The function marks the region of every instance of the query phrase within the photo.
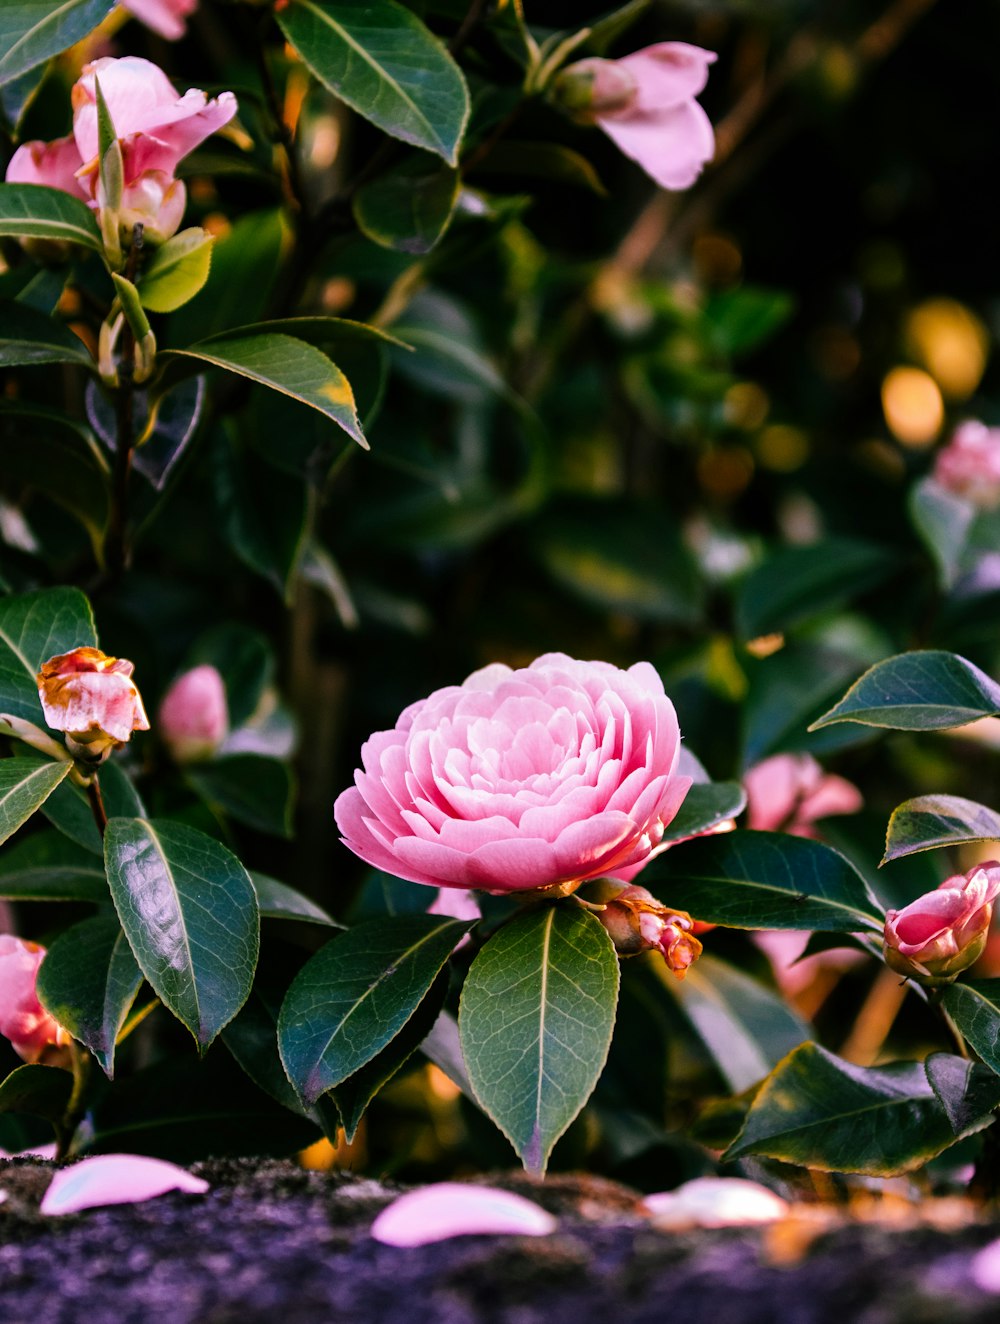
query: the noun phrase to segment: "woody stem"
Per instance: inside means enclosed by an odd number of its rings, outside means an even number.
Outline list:
[[[87,784],[87,796],[96,825],[101,836],[103,838],[108,821],[108,817],[105,808],[97,774],[94,773]]]

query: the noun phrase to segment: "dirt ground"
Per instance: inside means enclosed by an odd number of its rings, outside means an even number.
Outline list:
[[[815,1324],[926,1324],[931,1321],[965,1324],[1000,1320],[1000,1292],[985,1291],[974,1276],[976,1252],[1000,1237],[1000,1221],[948,1228],[844,1222],[823,1226],[662,1232],[653,1228],[630,1191],[588,1179],[554,1178],[540,1188],[514,1176],[500,1180],[537,1200],[559,1216],[559,1230],[545,1238],[467,1237],[404,1251],[379,1244],[368,1235],[373,1216],[395,1193],[381,1184],[335,1174],[304,1172],[287,1162],[214,1161],[194,1168],[212,1183],[207,1196],[171,1194],[140,1205],[96,1209],[61,1219],[44,1219],[36,1211],[52,1165],[33,1159],[0,1162],[0,1319],[9,1324],[324,1324],[328,1321],[375,1321],[379,1324],[599,1324]]]

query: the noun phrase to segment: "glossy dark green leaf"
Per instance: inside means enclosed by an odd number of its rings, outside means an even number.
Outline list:
[[[848,539],[831,538],[810,546],[780,548],[747,575],[738,592],[736,604],[737,629],[743,638],[748,639],[786,629],[855,598],[898,568],[895,558],[883,547]]]
[[[928,477],[914,487],[909,498],[910,513],[917,530],[937,564],[939,579],[945,589],[951,588],[958,577],[977,511],[973,503],[943,488],[932,478]]]
[[[543,1175],[553,1146],[589,1099],[607,1058],[615,1020],[619,979],[618,960],[609,937],[593,914],[571,904],[541,907],[520,916],[501,928],[484,946],[472,963],[462,992],[459,1020],[463,1056],[477,1102],[509,1139],[529,1173]]]
[[[963,1134],[994,1112],[1000,1105],[1000,1078],[988,1068],[957,1055],[942,1052],[931,1054],[925,1061],[924,1066],[928,1080],[947,1115],[956,1136]]]
[[[353,213],[359,228],[372,241],[392,250],[416,255],[430,252],[444,235],[451,220],[458,198],[460,179],[458,171],[419,153],[359,188],[353,200]]]
[[[168,324],[170,345],[183,345],[253,323],[265,314],[291,237],[286,219],[280,209],[255,211],[236,219],[231,230],[215,244],[207,283],[194,299],[171,316]]]
[[[991,1116],[979,1117],[956,1132],[930,1084],[922,1062],[897,1062],[885,1067],[864,1068],[851,1064],[813,1043],[806,1043],[785,1058],[761,1087],[740,1134],[725,1156],[729,1160],[754,1154],[827,1171],[856,1172],[874,1176],[888,1176],[912,1170],[952,1145],[958,1137],[973,1133],[989,1123]]]
[[[342,927],[317,904],[297,890],[269,876],[252,871],[250,875],[257,897],[261,917],[306,921],[337,928]]]
[[[109,902],[110,898],[103,863],[58,832],[48,830],[34,834],[8,847],[0,855],[0,897],[15,900]]]
[[[5,300],[0,305],[0,367],[54,363],[75,363],[88,367],[93,367],[93,359],[83,342],[61,322],[54,320],[21,301]]]
[[[113,1076],[115,1044],[144,978],[115,916],[100,915],[73,926],[60,935],[47,951],[37,979],[37,991],[41,1003],[62,1026],[94,1053],[109,1078]]]
[[[942,999],[943,1005],[967,1041],[987,1066],[1000,1076],[1000,978],[954,983],[945,989]]]
[[[0,7],[0,85],[7,84],[78,42],[96,27],[113,8],[111,0],[5,0]]]
[[[355,924],[382,916],[390,916],[426,913],[437,894],[436,889],[416,884],[373,869],[366,877],[359,893],[351,905],[348,915],[350,923]]]
[[[267,833],[285,837],[290,836],[293,786],[290,768],[285,762],[252,754],[222,755],[210,761],[191,765],[187,770],[187,779],[202,798],[237,820]]]
[[[136,391],[133,401],[139,443],[133,458],[133,468],[158,491],[164,488],[175,466],[193,439],[200,423],[206,394],[204,377],[196,376],[179,382],[169,390],[153,399],[143,390]],[[111,453],[117,449],[117,421],[114,402],[105,394],[98,383],[91,381],[87,386],[85,399],[88,422]]]
[[[312,499],[308,484],[302,479],[280,471],[234,437],[220,437],[216,457],[216,493],[220,516],[228,539],[241,560],[272,584],[289,602],[298,579],[298,567],[309,541]]]
[[[457,152],[469,112],[468,92],[461,72],[439,39],[411,12],[393,0],[294,0],[275,14],[283,32],[318,79],[356,111],[390,135],[437,154],[456,166]]]
[[[363,448],[368,449],[358,418],[353,392],[347,378],[327,356],[308,343],[283,333],[267,332],[253,335],[218,337],[178,350],[166,351],[162,358],[177,355],[192,358],[257,382],[316,410],[336,424]]]
[[[679,843],[653,860],[643,872],[642,883],[668,904],[687,911],[699,920],[740,928],[810,929],[840,931],[882,927],[884,917],[869,894],[864,880],[844,857],[819,841],[777,833],[740,830]]]
[[[817,729],[833,723],[850,721],[874,726],[905,730],[938,730],[965,725],[981,717],[1000,714],[1000,686],[971,662],[950,652],[927,650],[900,654],[874,665],[849,689],[844,698],[809,728]]]
[[[917,852],[941,847],[981,841],[1000,840],[1000,815],[988,807],[958,796],[944,795],[928,795],[913,798],[899,805],[893,812],[888,825],[883,863]]]
[[[83,201],[61,190],[33,184],[0,183],[0,236],[40,239],[78,243],[99,252],[103,249],[95,216]]]
[[[663,838],[665,842],[678,841],[707,831],[718,824],[734,818],[744,810],[746,803],[746,794],[741,782],[719,782],[715,783],[697,783],[690,788],[679,810],[666,829]]]
[[[663,968],[663,981],[680,1004],[730,1088],[737,1094],[765,1077],[788,1053],[812,1036],[810,1026],[786,1006],[781,997],[738,969],[715,957],[704,955],[689,970],[684,980],[679,981]]]
[[[203,1051],[245,1002],[251,988],[259,947],[259,912],[253,884],[239,860],[218,841],[192,828],[171,821],[111,818],[105,836],[105,853],[110,889],[123,928],[142,971],[162,1002],[186,1025]]]
[[[332,939],[307,962],[289,989],[279,1017],[279,1048],[286,1072],[302,1098],[309,1104],[370,1062],[400,1033],[423,1001],[461,936],[472,926],[446,917],[413,914],[367,922]]]
[[[523,181],[525,177],[584,188],[601,197],[608,197],[608,192],[592,164],[581,154],[561,144],[510,140],[504,139],[498,143],[475,169],[477,175],[515,176]]]
[[[79,590],[71,588],[53,588],[18,596],[0,599],[0,713],[8,713],[39,725],[44,725],[36,678],[42,663],[56,655],[66,653],[79,646],[96,646],[97,640],[92,612],[86,598]]]
[[[72,765],[68,762],[28,757],[21,757],[0,760],[0,842],[4,841],[28,820],[67,775]]]
[[[43,814],[59,831],[95,855],[103,857],[104,847],[101,835],[97,828],[87,793],[73,782],[66,781],[47,799],[43,807]],[[145,808],[131,780],[118,761],[111,759],[102,766],[98,775],[105,810],[109,817],[137,818],[145,816]]]
[[[64,1069],[36,1064],[27,1064],[12,1071],[0,1084],[0,1113],[26,1113],[58,1124],[65,1114],[73,1087],[73,1078],[70,1072]]]

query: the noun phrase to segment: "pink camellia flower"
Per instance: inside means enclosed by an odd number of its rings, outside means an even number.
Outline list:
[[[24,941],[10,934],[0,934],[0,1033],[11,1042],[16,1052],[28,1063],[37,1062],[50,1047],[69,1044],[71,1037],[41,1005],[36,994],[37,971],[45,955],[44,949],[35,943]]]
[[[887,911],[884,933],[884,957],[892,969],[928,987],[948,983],[977,960],[986,946],[994,900],[1000,890],[1000,862],[990,861],[947,879],[935,890],[926,894],[902,909]]]
[[[189,670],[176,679],[163,697],[158,713],[158,732],[175,760],[180,763],[193,762],[211,757],[225,738],[229,730],[228,708],[224,681],[215,666],[204,664]]]
[[[197,7],[197,0],[121,0],[122,7],[148,27],[167,40],[176,40],[182,37],[186,31],[185,20]]]
[[[579,120],[596,123],[628,157],[636,161],[655,182],[665,189],[678,190],[690,188],[714,153],[714,137],[711,122],[695,98],[706,86],[709,66],[717,59],[716,54],[684,42],[657,43],[618,60],[588,58],[570,65],[557,77],[554,89],[557,100]]]
[[[976,420],[968,420],[956,428],[949,441],[937,454],[932,476],[940,486],[984,509],[996,509],[1000,504],[1000,428],[991,428]]]
[[[210,101],[203,92],[191,88],[180,97],[159,67],[139,57],[103,58],[86,65],[72,91],[73,135],[49,143],[29,142],[21,145],[10,160],[6,175],[7,182],[42,184],[72,193],[97,211],[105,204],[100,187],[96,85],[98,80],[123,153],[123,196],[117,217],[126,243],[136,222],[143,223],[146,242],[159,244],[176,232],[182,221],[186,198],[184,184],[173,177],[180,160],[233,117],[238,103],[230,91]]]
[[[67,747],[75,757],[90,762],[98,762],[129,740],[132,732],[148,730],[149,725],[138,690],[131,678],[135,665],[128,660],[112,658],[94,647],[82,646],[67,654],[55,656],[43,664],[37,678],[44,717],[49,727],[67,733]]]
[[[861,794],[855,786],[844,778],[825,772],[815,759],[805,754],[779,754],[754,765],[742,778],[747,794],[748,827],[765,831],[782,831],[799,836],[816,837],[815,821],[822,818],[858,812],[864,803]]]
[[[652,665],[640,662],[625,672],[607,663],[577,661],[561,654],[548,654],[519,670],[497,663],[406,708],[393,730],[374,733],[362,748],[363,769],[335,804],[335,817],[346,845],[368,863],[404,879],[434,887],[475,888],[504,893],[578,883],[648,859],[686,795],[691,778],[677,774],[680,740],[675,712]]]

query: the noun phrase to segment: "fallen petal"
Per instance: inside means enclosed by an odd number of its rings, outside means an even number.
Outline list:
[[[512,1234],[524,1236],[545,1236],[556,1230],[557,1220],[535,1203],[516,1194],[493,1188],[457,1183],[439,1183],[404,1194],[383,1210],[372,1225],[371,1236],[382,1243],[399,1247],[414,1247],[463,1235],[486,1234]]]
[[[786,1202],[762,1185],[745,1179],[707,1177],[692,1180],[674,1190],[644,1196],[643,1203],[658,1228],[667,1229],[696,1226],[710,1228],[754,1224],[773,1221],[786,1215],[789,1208]]]
[[[980,1290],[991,1293],[1000,1293],[1000,1240],[994,1240],[988,1244],[973,1257],[970,1268],[973,1281]]]
[[[55,1174],[41,1203],[40,1211],[43,1215],[56,1216],[73,1213],[86,1208],[123,1203],[138,1203],[173,1190],[202,1195],[209,1189],[209,1183],[184,1169],[162,1160],[135,1155],[115,1154],[89,1158]]]

